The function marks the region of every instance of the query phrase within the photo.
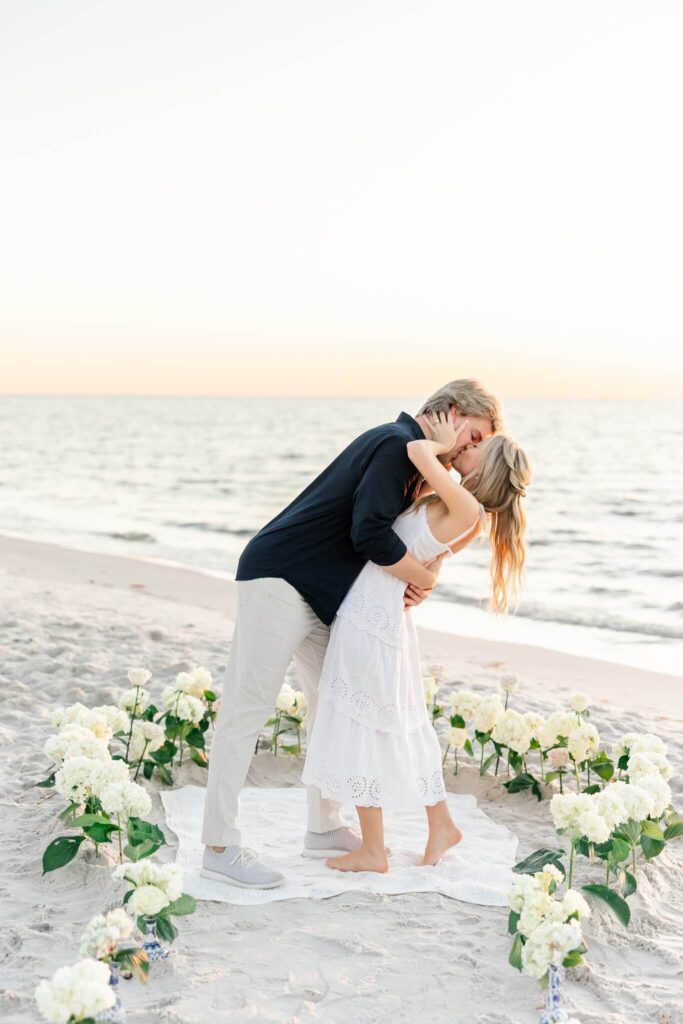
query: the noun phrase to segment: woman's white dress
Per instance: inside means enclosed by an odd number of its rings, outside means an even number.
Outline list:
[[[317,786],[325,797],[362,806],[401,807],[411,804],[431,805],[445,799],[440,745],[426,706],[416,629],[411,610],[404,610],[403,599],[406,584],[369,561],[360,573],[342,603],[333,622],[319,686],[319,697],[314,727],[310,736],[302,781]],[[427,521],[427,505],[414,512],[403,513],[393,527],[416,559],[425,565],[450,547],[435,539]]]

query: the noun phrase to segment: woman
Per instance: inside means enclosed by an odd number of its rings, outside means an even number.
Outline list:
[[[362,835],[362,846],[347,855],[327,859],[327,866],[341,870],[386,872],[389,868],[384,845],[383,809],[417,802],[425,806],[429,829],[423,864],[434,864],[463,837],[449,814],[443,778],[440,746],[425,705],[416,630],[410,610],[403,610],[404,583],[376,564],[368,562],[344,599],[333,622],[321,678],[316,722],[310,741],[302,780],[319,787],[324,797],[356,804]],[[407,453],[434,493],[421,497],[393,526],[412,555],[424,564],[465,547],[482,531],[487,517],[490,524],[492,609],[503,611],[520,589],[525,557],[524,538],[526,524],[522,501],[530,478],[530,467],[524,451],[508,438],[498,434],[467,450],[462,484],[458,484],[437,457],[453,449],[467,422],[456,430],[449,415],[441,414],[431,420],[434,438],[408,442]]]

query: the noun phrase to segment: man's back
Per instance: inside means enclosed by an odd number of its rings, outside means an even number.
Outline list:
[[[391,528],[395,518],[414,501],[420,477],[406,454],[406,442],[424,436],[419,424],[409,415],[402,413],[396,421],[370,429],[351,442],[315,480],[249,542],[240,558],[237,574],[238,580],[272,577],[283,578],[297,589],[323,622],[330,624],[341,602],[367,560],[387,566],[399,561],[406,552],[405,545]]]

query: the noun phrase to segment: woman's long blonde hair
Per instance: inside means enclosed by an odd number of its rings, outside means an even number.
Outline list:
[[[491,585],[490,609],[496,612],[507,611],[508,607],[518,603],[524,581],[526,518],[523,502],[531,476],[531,465],[523,449],[509,437],[500,434],[492,437],[484,445],[478,467],[461,482],[484,507],[490,518],[489,540],[491,549],[490,567]],[[442,500],[435,493],[419,498],[409,511],[415,511],[421,506]]]

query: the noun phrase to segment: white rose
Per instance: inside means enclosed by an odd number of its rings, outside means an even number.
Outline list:
[[[531,711],[524,713],[524,718],[533,737],[538,737],[538,733],[544,724],[544,720],[543,716],[536,712]]]
[[[160,886],[165,892],[171,902],[175,901],[182,893],[183,877],[182,867],[175,863],[168,863],[161,866],[160,879]]]
[[[453,713],[459,715],[467,721],[472,720],[474,714],[479,704],[481,699],[478,695],[471,691],[465,690],[456,690],[451,695],[450,702],[450,706]]]
[[[463,749],[468,738],[466,729],[457,727],[450,727],[447,731],[446,736],[448,744],[458,750]]]
[[[137,688],[143,688],[145,685],[151,677],[151,672],[141,668],[135,668],[128,671],[127,676],[132,687]]]
[[[140,716],[146,709],[149,704],[149,692],[143,689],[132,688],[128,690],[124,691],[119,701],[119,708],[127,712],[132,716]]]
[[[109,966],[94,959],[85,959],[74,965],[62,967],[57,970],[50,981],[44,980],[36,988],[35,997],[39,1012],[51,1024],[65,1024],[72,1018],[77,1021],[88,1018],[95,1018],[98,1013],[113,1006],[115,1001],[114,991],[109,983]]]
[[[171,901],[166,893],[156,886],[151,884],[136,887],[127,905],[136,916],[154,916],[170,904]]]
[[[81,940],[80,955],[100,959],[111,955],[116,949],[119,941],[129,937],[132,931],[132,921],[123,908],[118,908],[105,915],[98,915],[92,918],[86,927]]]
[[[589,707],[591,700],[587,694],[580,692],[575,692],[570,695],[569,700],[570,707],[578,714],[582,713]]]
[[[509,694],[514,693],[518,687],[519,683],[518,678],[514,675],[506,675],[502,677],[499,685],[502,692]]]
[[[423,679],[423,685],[425,698],[425,702],[429,705],[434,704],[439,688],[436,679],[432,676],[425,676]]]
[[[444,679],[447,673],[447,667],[443,664],[439,663],[435,663],[428,666],[428,674],[434,677],[438,682]]]
[[[133,782],[113,782],[104,788],[100,796],[101,803],[106,813],[119,816],[125,819],[129,817],[143,817],[151,810],[151,798],[143,787]]]
[[[128,756],[131,761],[138,761],[142,758],[143,754],[148,755],[162,746],[165,741],[165,731],[162,725],[144,720],[137,719],[133,721],[130,743],[128,750]]]
[[[164,707],[176,718],[198,724],[204,716],[205,706],[199,699],[172,687],[164,689],[163,698]]]
[[[482,698],[473,715],[473,724],[476,731],[483,733],[488,733],[492,730],[503,711],[503,706],[498,695],[494,695]]]
[[[296,704],[295,692],[289,683],[283,683],[277,698],[275,708],[279,711],[285,714],[293,714]]]

